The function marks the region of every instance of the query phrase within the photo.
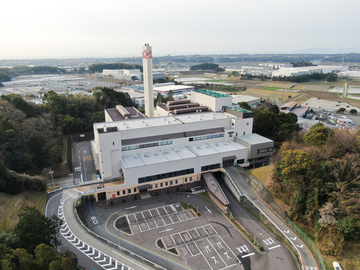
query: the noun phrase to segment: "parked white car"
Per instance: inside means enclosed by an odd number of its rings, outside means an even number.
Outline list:
[[[334,269],[337,270],[343,270],[343,269],[338,262],[334,261],[333,264]]]

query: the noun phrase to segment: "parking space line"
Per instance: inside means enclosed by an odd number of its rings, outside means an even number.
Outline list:
[[[220,239],[226,246],[231,252],[238,261],[241,262],[239,259],[232,250],[222,238],[220,235],[217,235]]]
[[[173,234],[171,235],[170,236],[175,245],[177,246],[177,244],[173,238]]]
[[[200,252],[199,254],[201,254],[206,262],[212,270],[213,270],[213,269],[208,261],[204,255],[201,250],[197,245],[196,243],[195,243],[197,247]]]

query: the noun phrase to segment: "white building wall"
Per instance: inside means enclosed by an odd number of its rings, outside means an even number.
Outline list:
[[[188,96],[192,103],[198,103],[202,106],[208,106],[211,111],[218,112],[222,111],[222,107],[225,106],[231,106],[232,102],[232,98],[231,96],[227,97],[220,97],[216,98],[208,95],[192,91]]]
[[[108,132],[106,133],[101,133],[99,137],[99,149],[102,149],[98,152],[100,153],[99,158],[100,166],[100,170],[103,180],[110,179],[115,177],[119,177],[120,173],[115,171],[120,169],[120,161],[122,157],[121,150],[121,136],[120,132]]]
[[[140,167],[129,168],[125,170],[125,185],[133,185],[138,184],[138,178],[143,177],[149,176],[156,175],[169,172],[176,171],[193,168],[196,172],[198,165],[198,160],[195,156],[194,158],[189,158],[170,162],[158,163],[157,164],[147,165]],[[179,176],[179,178],[183,178],[185,176]]]

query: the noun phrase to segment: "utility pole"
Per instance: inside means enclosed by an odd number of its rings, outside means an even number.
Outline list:
[[[55,185],[53,177],[54,170],[53,172],[50,166],[50,170],[49,174],[51,174],[52,181],[54,190],[55,190]]]

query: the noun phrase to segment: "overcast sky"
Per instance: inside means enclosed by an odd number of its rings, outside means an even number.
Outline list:
[[[335,48],[338,53],[348,52],[345,48],[356,48],[352,50],[360,53],[360,32],[360,24],[359,19],[360,1],[352,0],[335,1],[331,0],[243,0],[119,0],[10,0],[1,3],[0,59],[19,58],[41,58],[141,56],[142,45],[147,42],[152,46],[154,56],[189,54],[262,53],[289,53],[311,48]]]

